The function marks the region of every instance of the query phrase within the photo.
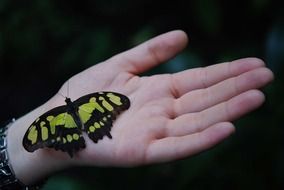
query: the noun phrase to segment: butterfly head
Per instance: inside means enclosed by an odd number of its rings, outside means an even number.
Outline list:
[[[66,97],[65,101],[67,105],[72,103],[71,99]]]

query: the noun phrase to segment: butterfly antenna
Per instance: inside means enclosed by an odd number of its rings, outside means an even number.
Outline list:
[[[67,82],[67,97],[69,97],[69,79]]]
[[[65,99],[67,98],[59,92],[56,93],[61,96]]]
[[[66,91],[67,96],[65,96],[59,92],[56,93],[61,96],[65,99],[69,97],[69,79],[67,82],[67,90],[66,88],[67,93]]]

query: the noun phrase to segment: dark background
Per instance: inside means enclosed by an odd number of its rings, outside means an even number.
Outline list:
[[[166,164],[127,169],[111,168],[75,168],[60,173],[50,178],[43,190],[60,189],[72,190],[83,189],[175,189],[180,190],[225,189],[236,190],[256,189],[260,190],[273,189],[284,189],[284,151],[283,108],[284,104],[283,95],[284,90],[283,81],[284,46],[284,6],[277,1],[261,0],[242,0],[236,1],[214,0],[200,0],[192,1],[188,0],[162,1],[139,0],[135,1],[125,0],[88,0],[84,1],[42,0],[35,1],[25,0],[0,0],[0,85],[1,89],[0,98],[1,108],[0,121],[4,121],[12,117],[19,117],[40,105],[50,98],[69,77],[115,54],[128,49],[156,35],[175,29],[182,29],[188,33],[190,40],[189,47],[181,54],[174,59],[163,65],[158,67],[147,74],[174,72],[189,68],[203,66],[244,57],[258,57],[263,59],[276,75],[276,80],[270,85],[264,89],[267,97],[266,103],[258,110],[236,122],[237,132],[230,138],[215,148],[196,156],[187,159]]]

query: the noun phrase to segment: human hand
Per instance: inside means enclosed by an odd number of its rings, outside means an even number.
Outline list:
[[[131,108],[117,118],[111,132],[113,139],[105,138],[96,145],[86,136],[86,148],[78,152],[75,158],[80,164],[116,166],[130,166],[175,160],[186,157],[207,149],[220,142],[235,131],[231,121],[253,110],[261,105],[264,100],[263,94],[258,89],[273,79],[271,71],[267,69],[261,60],[249,58],[211,66],[206,68],[193,69],[174,74],[167,74],[139,77],[137,75],[167,60],[184,48],[187,43],[187,37],[183,32],[175,31],[155,38],[133,49],[118,55],[71,78],[68,82],[70,86],[69,94],[72,99],[97,91],[113,91],[123,93],[131,99]],[[60,90],[61,95],[66,93],[67,84]]]
[[[174,31],[157,37],[130,50],[115,56],[104,62],[94,66],[74,76],[65,83],[60,90],[60,94],[66,94],[68,84],[70,97],[73,101],[83,95],[99,91],[112,91],[124,94],[130,98],[131,104],[130,108],[121,114],[114,123],[111,132],[113,139],[104,138],[96,144],[86,137],[86,148],[76,153],[71,160],[66,153],[58,152],[51,149],[44,149],[36,151],[39,157],[45,157],[53,160],[45,170],[52,172],[51,166],[60,168],[59,164],[66,166],[75,165],[118,166],[132,166],[169,161],[187,157],[207,149],[220,142],[234,132],[234,127],[231,121],[259,107],[264,102],[264,96],[258,89],[264,86],[274,78],[272,72],[266,68],[261,60],[253,58],[243,59],[202,68],[192,69],[173,74],[167,74],[139,77],[139,74],[171,58],[181,51],[187,45],[187,37],[182,31]],[[28,116],[27,123],[31,122],[48,109],[64,104],[64,98],[56,94],[47,104],[46,109],[39,109]],[[22,175],[22,169],[18,177],[24,181],[30,181]],[[21,128],[25,132],[29,124]],[[13,166],[20,167],[15,161]],[[22,139],[23,133],[18,138]],[[31,158],[32,153],[27,153]]]

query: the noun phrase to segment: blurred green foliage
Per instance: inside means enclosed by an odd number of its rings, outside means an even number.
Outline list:
[[[87,0],[83,1],[43,0],[38,1],[0,0],[0,81],[1,91],[0,98],[2,107],[1,112],[1,121],[14,116],[18,117],[38,106],[51,97],[57,91],[61,84],[71,76],[115,54],[130,48],[158,34],[174,29],[182,29],[189,34],[190,42],[189,47],[181,54],[174,59],[144,74],[147,75],[167,72],[171,73],[190,68],[202,66],[249,56],[263,58],[276,75],[276,81],[264,90],[267,95],[267,101],[263,107],[252,114],[236,122],[237,132],[229,139],[214,149],[188,159],[171,163],[127,169],[111,168],[77,168],[68,170],[55,175],[49,179],[43,189],[47,190],[58,189],[66,190],[89,189],[114,189],[118,188],[129,189],[175,189],[179,190],[188,189],[196,190],[209,189],[228,189],[233,190],[244,189],[284,189],[284,159],[283,142],[284,132],[283,128],[284,102],[282,98],[284,90],[283,81],[284,45],[284,10],[281,1],[257,0],[224,1],[218,0],[206,0],[192,1],[188,0],[164,1],[139,0],[134,2],[129,0],[111,1],[99,0],[95,1]]]

